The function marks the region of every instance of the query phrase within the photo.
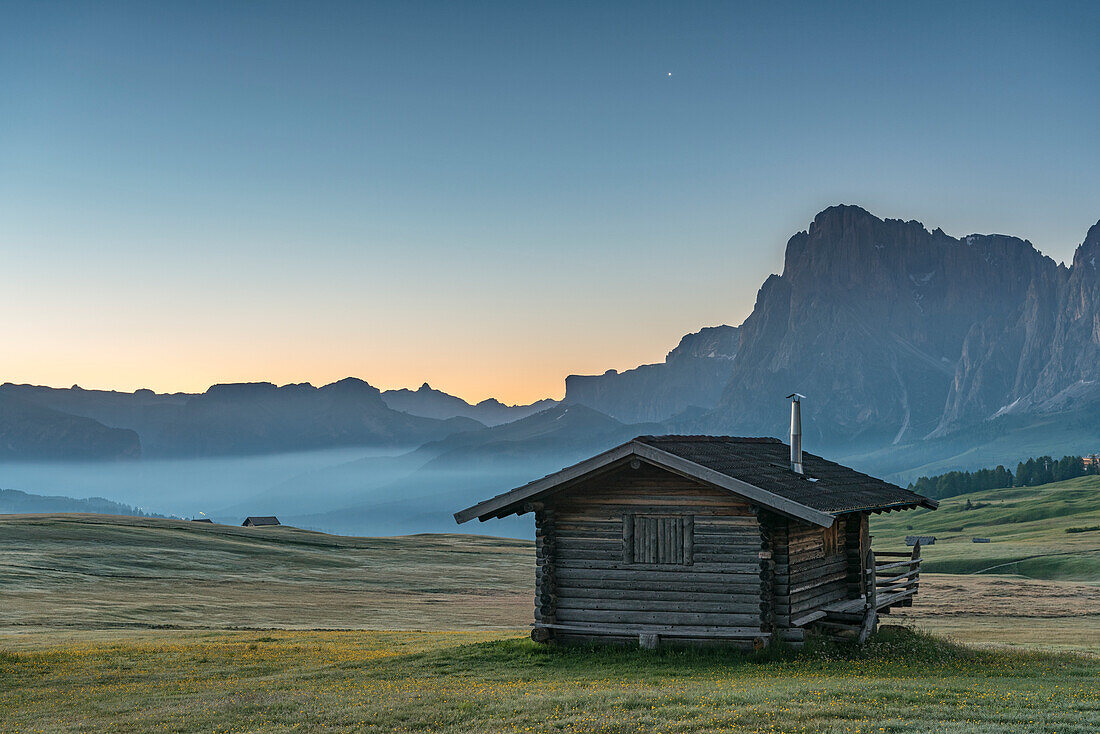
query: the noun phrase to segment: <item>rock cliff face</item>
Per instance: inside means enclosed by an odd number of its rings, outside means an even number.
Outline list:
[[[807,231],[796,234],[788,241],[783,275],[771,276],[760,290],[754,310],[742,325],[739,350],[718,406],[696,425],[707,430],[782,435],[785,431],[784,395],[797,391],[811,397],[803,405],[806,433],[816,446],[878,446],[942,436],[1006,412],[1054,408],[1086,397],[1100,378],[1100,284],[1096,262],[1100,255],[1100,225],[1093,227],[1069,269],[1056,263],[1022,239],[1000,235],[974,235],[957,239],[913,221],[882,220],[855,206],[836,206],[819,213]]]
[[[1033,349],[1039,351],[1045,349],[1050,356],[1039,373],[1034,387],[1026,397],[1027,401],[1041,409],[1057,409],[1088,399],[1095,400],[1098,396],[1100,384],[1100,221],[1089,230],[1083,243],[1076,251],[1067,281],[1060,291],[1056,319],[1047,339],[1036,338]]]
[[[667,354],[664,363],[641,366],[621,373],[611,370],[601,375],[586,376],[574,375],[567,377],[565,403],[586,405],[626,423],[666,420],[691,408],[708,409],[716,404],[729,378],[733,360],[738,348],[738,329],[730,326],[706,327],[698,332],[684,336],[677,347]]]

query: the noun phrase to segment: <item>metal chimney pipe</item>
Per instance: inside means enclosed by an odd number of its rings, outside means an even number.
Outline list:
[[[806,396],[794,393],[786,397],[792,400],[791,409],[790,440],[790,459],[792,471],[798,474],[803,474],[802,451],[802,432],[801,421],[800,400]]]

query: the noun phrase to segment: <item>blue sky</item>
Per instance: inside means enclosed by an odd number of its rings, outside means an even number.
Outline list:
[[[954,235],[998,232],[1023,236],[1057,260],[1066,260],[1100,214],[1100,6],[1090,3],[27,3],[0,4],[0,302],[1,380],[123,389],[196,390],[218,380],[327,381],[353,374],[385,388],[430,383],[474,401],[493,394],[512,402],[562,394],[564,376],[657,361],[687,331],[745,318],[765,277],[781,268],[784,243],[826,205],[855,202],[882,216],[916,219]]]

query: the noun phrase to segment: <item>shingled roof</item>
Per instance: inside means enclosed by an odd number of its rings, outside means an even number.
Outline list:
[[[278,526],[281,524],[276,516],[249,516],[243,521],[242,526],[249,527],[272,526]]]
[[[456,513],[455,518],[460,524],[476,517],[480,520],[522,513],[524,504],[583,480],[591,474],[637,458],[680,474],[729,491],[782,514],[818,525],[829,526],[836,516],[850,512],[902,510],[921,506],[934,509],[939,503],[908,490],[812,454],[803,453],[804,475],[791,471],[789,447],[778,439],[722,436],[670,436],[642,436],[602,454]]]

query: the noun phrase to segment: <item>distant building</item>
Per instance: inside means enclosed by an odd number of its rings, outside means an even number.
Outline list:
[[[1092,454],[1083,456],[1083,464],[1086,469],[1100,467],[1100,454]]]
[[[213,523],[212,519],[206,518],[192,518],[191,522],[209,523]]]
[[[281,525],[276,516],[251,516],[246,518],[242,524],[242,527],[278,526]]]

